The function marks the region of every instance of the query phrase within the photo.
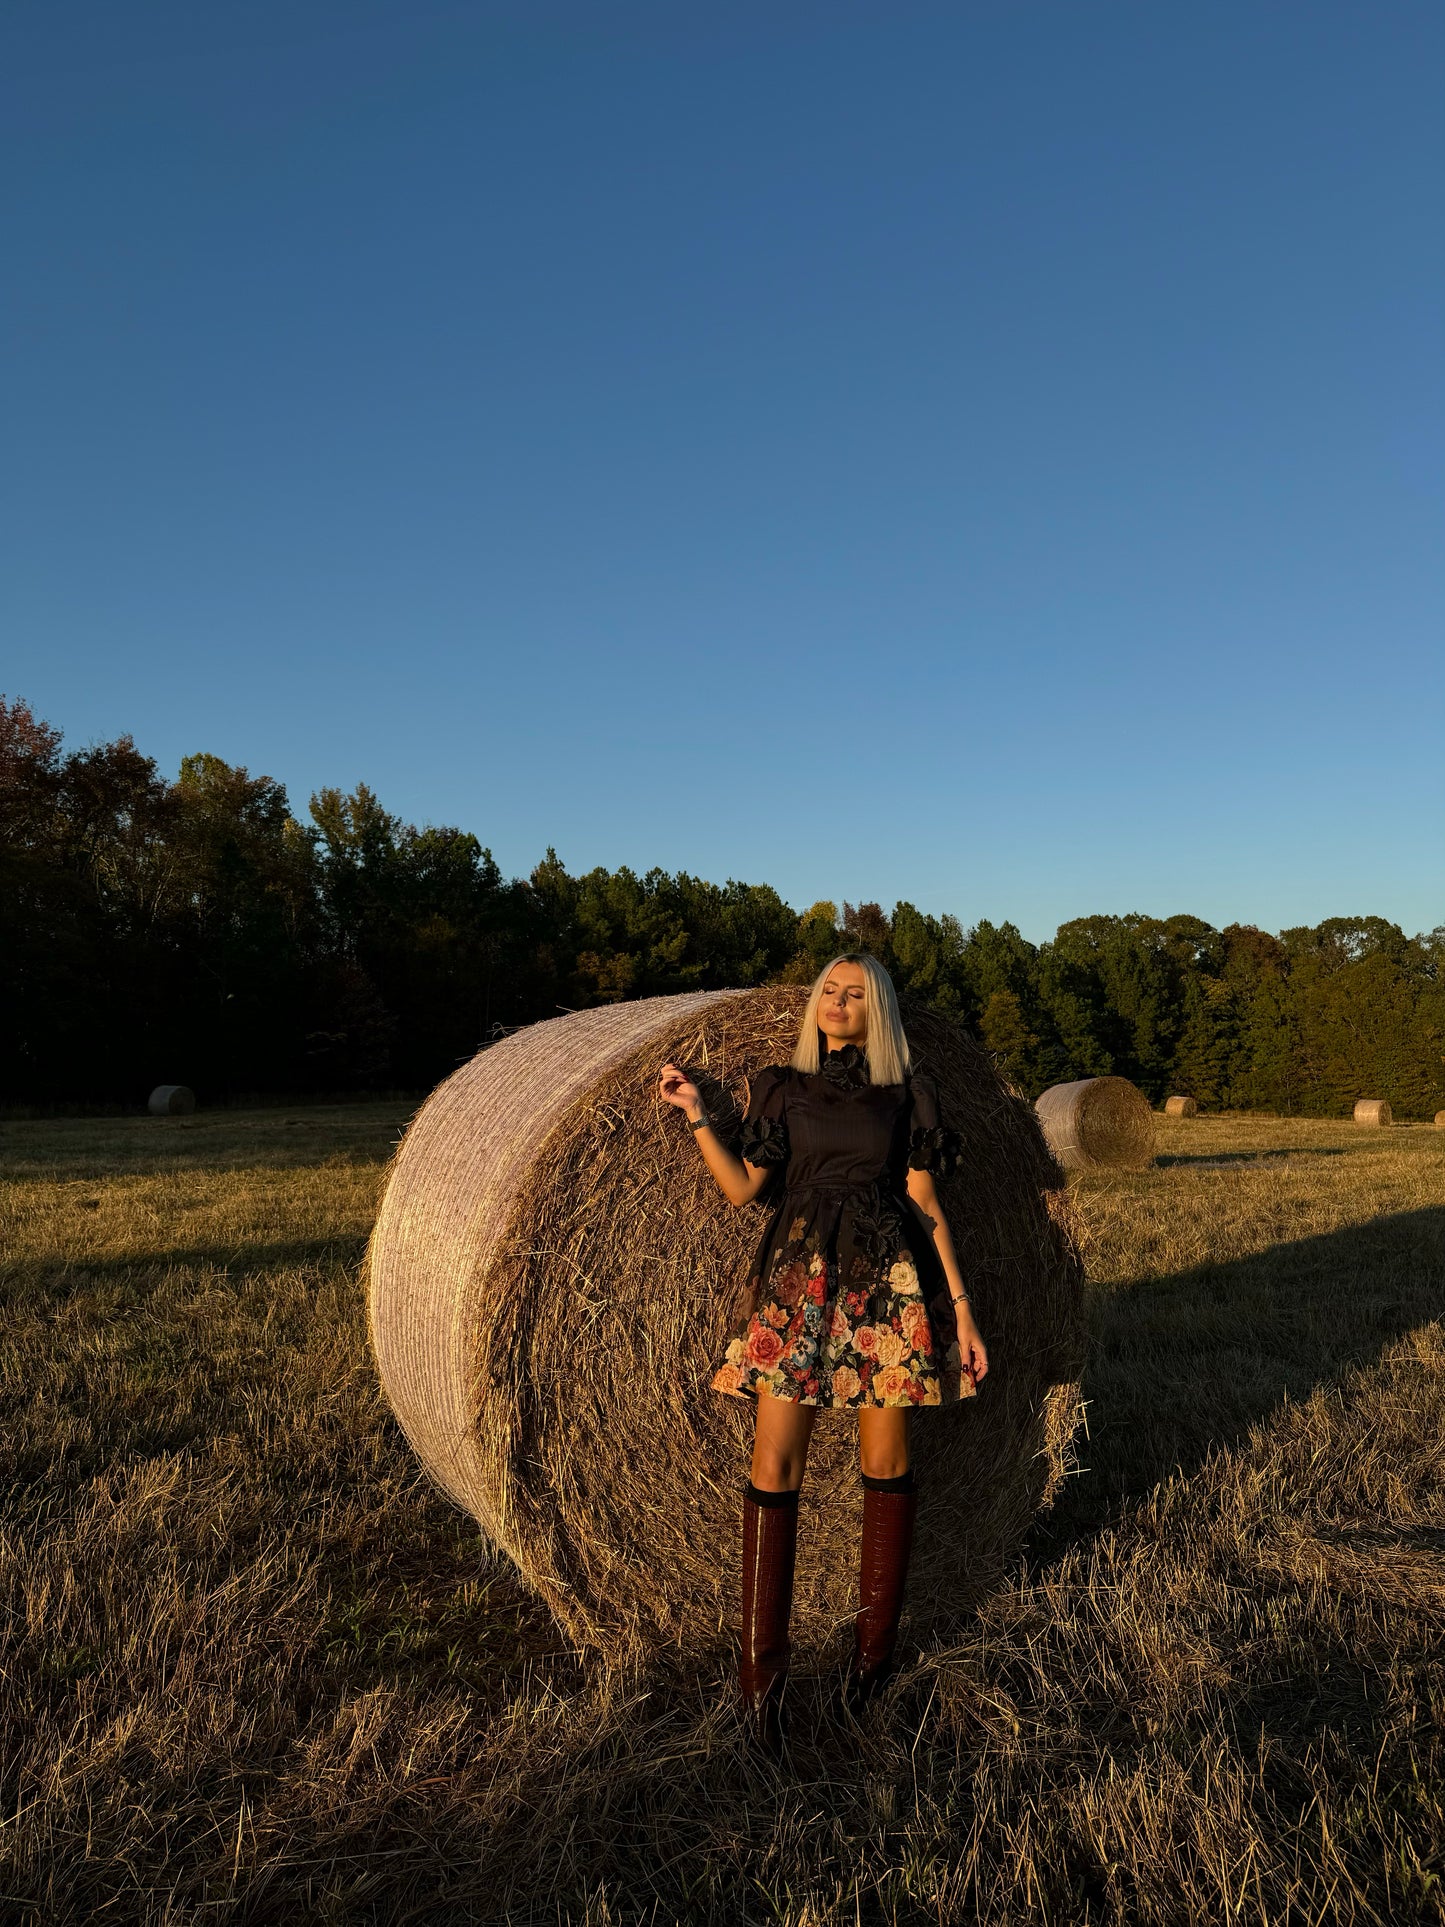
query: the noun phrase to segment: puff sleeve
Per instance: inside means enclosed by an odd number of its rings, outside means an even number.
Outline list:
[[[771,1066],[762,1070],[752,1082],[749,1103],[739,1139],[739,1155],[748,1163],[759,1168],[785,1165],[790,1154],[786,1116],[786,1069],[781,1066]]]
[[[925,1073],[916,1073],[910,1078],[911,1108],[907,1164],[912,1168],[926,1171],[936,1178],[947,1178],[957,1170],[962,1158],[962,1142],[957,1132],[945,1126],[941,1118],[937,1088],[932,1077]]]

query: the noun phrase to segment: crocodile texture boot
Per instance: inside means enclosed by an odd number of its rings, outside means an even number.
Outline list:
[[[867,1702],[891,1673],[911,1549],[917,1500],[911,1471],[894,1480],[863,1477],[864,1494],[860,1570],[859,1610],[856,1619],[855,1648],[849,1683],[849,1703],[858,1709]]]
[[[742,1633],[739,1684],[755,1738],[774,1756],[782,1745],[781,1701],[786,1681],[790,1648],[789,1629],[793,1590],[799,1498],[798,1492],[763,1492],[749,1483],[744,1501]]]

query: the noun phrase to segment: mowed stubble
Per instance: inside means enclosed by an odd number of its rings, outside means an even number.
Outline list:
[[[952,1642],[918,1657],[868,1736],[839,1727],[823,1684],[805,1688],[791,1772],[748,1767],[722,1678],[617,1676],[579,1663],[473,1527],[426,1486],[382,1404],[367,1353],[357,1265],[403,1110],[394,1105],[0,1126],[0,1466],[6,1483],[0,1541],[0,1893],[14,1918],[142,1920],[923,1920],[1439,1920],[1445,1819],[1445,1459],[1445,1141],[1425,1127],[1364,1135],[1348,1123],[1249,1118],[1161,1121],[1155,1169],[1075,1181],[1087,1231],[1093,1347],[1079,1472],[1033,1537],[1027,1565]]]

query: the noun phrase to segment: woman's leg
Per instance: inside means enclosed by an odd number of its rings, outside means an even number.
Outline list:
[[[757,1736],[768,1751],[776,1753],[781,1745],[780,1708],[790,1655],[789,1626],[792,1602],[799,1495],[816,1408],[763,1396],[758,1399],[757,1426],[751,1476],[744,1499],[743,1528],[742,1625],[739,1684]]]
[[[769,1492],[798,1491],[802,1483],[817,1406],[765,1396],[758,1397],[755,1439],[751,1475],[753,1487]]]
[[[863,1408],[859,1410],[859,1446],[861,1471],[864,1476],[879,1479],[894,1479],[908,1472],[910,1463],[908,1433],[909,1407]]]
[[[911,1550],[916,1501],[909,1461],[907,1408],[874,1408],[860,1410],[859,1445],[864,1492],[859,1598],[853,1667],[853,1697],[861,1703],[881,1684],[891,1670]]]

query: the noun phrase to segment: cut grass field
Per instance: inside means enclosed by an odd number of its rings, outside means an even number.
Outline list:
[[[472,1526],[427,1488],[384,1408],[367,1356],[358,1264],[402,1108],[382,1106],[0,1125],[0,1466],[0,1919],[18,1922],[792,1922],[1407,1922],[1445,1920],[1445,1131],[1252,1118],[1163,1121],[1152,1171],[1079,1180],[1094,1333],[1078,1468],[1009,1584],[946,1645],[916,1653],[866,1733],[843,1723],[826,1680],[800,1681],[793,1759],[781,1773],[749,1760],[723,1677],[620,1677],[578,1662]]]

